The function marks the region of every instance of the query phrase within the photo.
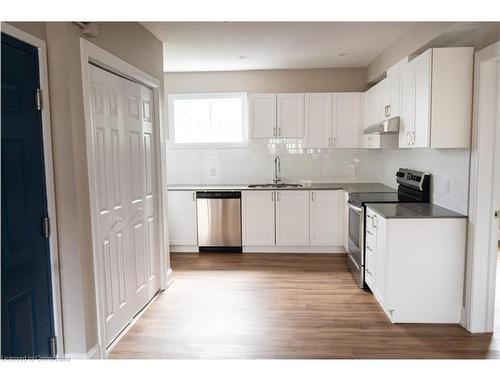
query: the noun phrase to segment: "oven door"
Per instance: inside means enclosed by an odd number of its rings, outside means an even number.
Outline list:
[[[360,206],[350,201],[347,202],[349,211],[348,218],[349,216],[348,225],[348,233],[349,237],[348,242],[348,251],[350,255],[356,262],[360,269],[364,266],[364,225],[365,211],[364,207]]]

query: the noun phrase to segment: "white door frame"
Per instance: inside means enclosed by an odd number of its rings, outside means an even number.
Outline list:
[[[46,47],[46,42],[7,23],[2,22],[0,31],[37,48],[38,52],[39,72],[40,88],[42,92],[43,100],[41,113],[43,134],[43,146],[46,190],[47,206],[51,229],[49,241],[51,272],[52,301],[53,309],[54,328],[57,346],[56,357],[62,357],[64,353],[63,321],[62,317],[59,263],[57,227],[53,165],[52,145],[49,92]]]
[[[96,201],[97,189],[94,166],[94,140],[92,123],[90,90],[90,78],[89,61],[119,75],[130,79],[146,86],[153,90],[154,96],[155,121],[156,143],[156,165],[157,183],[158,200],[157,204],[159,220],[159,248],[164,250],[159,253],[160,265],[160,289],[165,290],[171,282],[172,273],[169,262],[168,234],[166,218],[166,200],[163,193],[166,192],[165,145],[165,136],[160,123],[160,92],[161,86],[159,80],[142,71],[83,38],[80,38],[81,67],[83,91],[85,129],[91,212],[91,222],[93,242],[94,275],[95,281],[98,328],[98,339],[100,358],[106,358],[106,342],[104,300],[103,263],[98,250],[98,222]]]
[[[465,297],[465,306],[462,323],[470,332],[492,332],[494,327],[495,278],[496,274],[496,246],[493,246],[492,241],[496,234],[493,217],[494,213],[495,169],[500,167],[495,165],[495,151],[496,129],[500,124],[498,117],[498,64],[500,60],[500,41],[479,51],[475,55],[475,70],[472,141],[471,152],[471,171],[470,182],[468,244]]]

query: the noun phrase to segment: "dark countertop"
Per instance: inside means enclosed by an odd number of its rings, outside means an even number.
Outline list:
[[[393,192],[396,190],[380,183],[314,183],[310,184],[305,184],[301,187],[273,188],[272,187],[256,188],[250,188],[246,185],[172,185],[168,185],[167,190],[172,191],[228,191],[259,190],[344,190],[349,193],[383,192]]]
[[[389,219],[402,219],[409,218],[407,219],[424,218],[467,218],[467,216],[430,203],[367,203],[366,206],[382,216],[383,217]]]

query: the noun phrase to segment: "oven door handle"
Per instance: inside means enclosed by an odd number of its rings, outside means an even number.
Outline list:
[[[360,213],[362,212],[362,208],[354,205],[349,202],[347,202],[347,206],[351,209],[355,211]]]

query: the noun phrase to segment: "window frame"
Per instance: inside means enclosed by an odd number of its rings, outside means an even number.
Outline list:
[[[172,94],[168,94],[168,126],[169,130],[168,143],[168,147],[172,149],[204,149],[227,148],[247,148],[249,141],[248,118],[248,96],[247,92],[214,92],[210,93],[194,93]],[[174,117],[175,119],[174,102],[177,99],[215,99],[218,98],[238,98],[242,100],[242,142],[220,142],[198,143],[175,143],[175,128]]]

